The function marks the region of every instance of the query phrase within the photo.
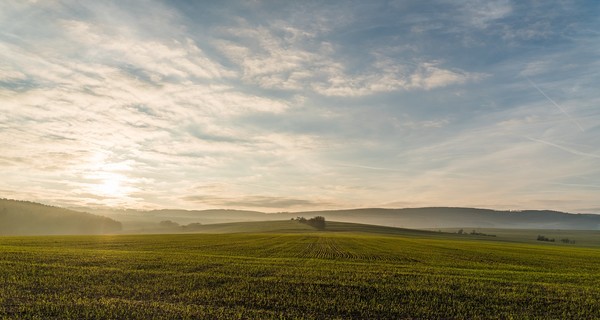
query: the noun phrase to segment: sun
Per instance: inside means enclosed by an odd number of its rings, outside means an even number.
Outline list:
[[[130,161],[118,161],[120,162],[111,161],[112,153],[107,151],[103,152],[98,151],[89,158],[88,162],[83,169],[84,169],[85,188],[86,192],[95,196],[104,199],[101,201],[123,200],[127,199],[133,190],[132,186],[132,181],[128,174],[132,169]]]
[[[124,176],[118,173],[108,172],[102,172],[97,174],[98,183],[92,185],[91,188],[95,194],[106,197],[117,198],[127,197],[127,189],[125,185],[126,179]]]
[[[123,191],[122,184],[120,180],[118,179],[105,179],[101,184],[97,185],[97,190],[102,194],[108,196],[122,196],[124,192]]]

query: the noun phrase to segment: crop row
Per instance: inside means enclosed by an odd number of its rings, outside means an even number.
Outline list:
[[[446,241],[413,237],[377,236],[350,234],[315,233],[311,234],[259,234],[61,237],[0,238],[0,317],[15,318],[233,318],[473,318],[595,318],[600,312],[600,252],[582,248],[556,248],[547,246],[468,241]]]

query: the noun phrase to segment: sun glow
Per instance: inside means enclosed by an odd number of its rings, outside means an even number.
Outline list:
[[[91,161],[92,165],[86,170],[88,173],[85,177],[90,180],[88,187],[89,192],[97,196],[105,198],[122,199],[127,198],[132,190],[129,177],[125,174],[131,170],[131,168],[129,164],[125,162],[118,162],[114,163],[110,161],[108,156],[104,154],[98,154]]]
[[[107,176],[101,180],[101,183],[97,184],[93,187],[97,193],[103,196],[114,197],[121,197],[126,196],[126,191],[123,185],[123,176],[118,174],[111,173],[103,175]]]

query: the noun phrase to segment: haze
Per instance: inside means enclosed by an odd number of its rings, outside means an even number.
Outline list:
[[[8,1],[0,4],[0,197],[36,201],[65,207],[164,208],[202,209],[231,208],[273,212],[368,207],[452,206],[515,209],[539,208],[600,214],[600,99],[597,91],[600,86],[600,1],[431,1],[321,2],[219,1]]]

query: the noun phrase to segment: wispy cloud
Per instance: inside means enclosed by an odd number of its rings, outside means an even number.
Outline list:
[[[285,209],[295,209],[318,208],[330,207],[333,204],[326,202],[316,201],[310,200],[289,198],[285,197],[263,196],[246,196],[238,198],[232,198],[213,196],[187,196],[183,198],[186,201],[194,202],[202,204],[208,204],[219,207],[247,207],[267,209],[270,210],[274,208]]]
[[[417,1],[335,3],[288,3],[275,6],[258,1],[239,4],[149,1],[142,2],[6,1],[0,3],[0,166],[2,196],[66,205],[205,208],[218,206],[267,210],[332,208],[379,205],[482,205],[517,208],[547,205],[555,209],[598,208],[593,181],[600,179],[598,162],[600,113],[596,111],[600,46],[597,16],[600,10],[596,2],[527,3],[509,0],[456,2],[441,0],[425,5]]]
[[[370,53],[372,62],[362,72],[354,72],[354,67],[342,59],[337,58],[340,48],[329,42],[321,40],[329,29],[320,33],[306,32],[277,20],[270,27],[254,26],[244,22],[240,27],[224,29],[220,32],[234,39],[218,41],[218,46],[225,55],[238,65],[244,80],[249,83],[257,84],[262,87],[298,91],[313,90],[317,93],[327,96],[355,97],[402,90],[422,89],[426,90],[481,79],[484,75],[457,70],[443,69],[438,61],[419,62],[403,64],[397,62],[380,51]]]

